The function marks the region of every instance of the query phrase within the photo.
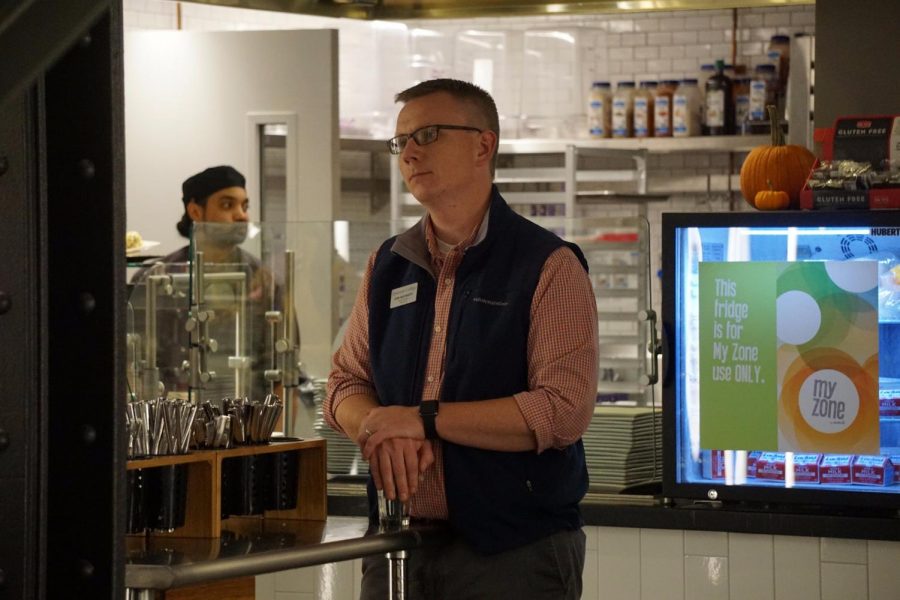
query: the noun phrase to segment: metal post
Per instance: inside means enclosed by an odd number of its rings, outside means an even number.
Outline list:
[[[299,364],[299,342],[297,334],[298,328],[294,301],[295,293],[295,254],[293,250],[285,250],[285,281],[282,302],[282,309],[284,317],[282,323],[282,340],[276,349],[282,356],[281,368],[283,388],[285,433],[292,427],[294,418],[292,397],[299,386],[300,381]]]
[[[390,500],[384,497],[383,491],[378,490],[378,503],[380,530],[386,532],[399,531],[409,529],[409,522],[408,503],[404,503],[397,499]],[[388,600],[405,600],[407,596],[408,582],[407,565],[408,553],[404,550],[387,552],[386,557],[388,561],[389,576],[388,583]]]
[[[164,593],[156,590],[148,589],[136,589],[126,588],[126,600],[160,600],[164,597]]]
[[[203,401],[202,392],[208,382],[215,378],[215,372],[208,369],[207,353],[216,351],[217,345],[215,341],[209,338],[209,330],[208,323],[214,316],[214,311],[205,309],[205,296],[203,287],[205,283],[204,252],[196,251],[192,268],[192,305],[190,315],[185,326],[190,335],[190,390],[193,401],[198,404]]]
[[[389,586],[388,595],[388,600],[406,600],[408,581],[406,566],[408,555],[407,551],[403,550],[387,553],[390,576],[388,582]]]
[[[145,348],[145,363],[142,369],[140,395],[139,399],[146,401],[160,396],[160,376],[157,361],[157,346],[158,342],[157,323],[157,298],[162,286],[162,293],[168,295],[172,293],[171,277],[163,273],[164,267],[161,263],[153,267],[150,275],[145,280],[145,328],[144,332]]]

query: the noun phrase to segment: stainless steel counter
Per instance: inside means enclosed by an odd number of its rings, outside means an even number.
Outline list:
[[[325,521],[294,521],[246,518],[233,518],[223,523],[223,537],[207,539],[143,537],[128,536],[125,581],[128,590],[164,590],[207,582],[261,574],[352,559],[402,550],[412,551],[427,544],[441,543],[447,530],[435,525],[413,525],[407,530],[388,532],[368,531],[368,519],[360,517],[330,517]]]

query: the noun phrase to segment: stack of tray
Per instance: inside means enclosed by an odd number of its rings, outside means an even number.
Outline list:
[[[660,481],[662,473],[662,444],[661,411],[648,407],[602,405],[595,408],[593,419],[583,439],[591,485],[620,489],[639,484]]]
[[[369,475],[368,463],[362,457],[360,450],[355,444],[339,433],[335,431],[325,422],[322,409],[322,405],[324,401],[327,381],[323,379],[314,381],[315,418],[313,426],[315,433],[327,441],[327,471],[329,475]]]

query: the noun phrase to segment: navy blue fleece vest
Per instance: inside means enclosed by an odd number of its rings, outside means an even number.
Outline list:
[[[532,299],[545,260],[555,250],[566,243],[588,269],[580,249],[513,212],[494,187],[486,239],[467,251],[457,271],[449,318],[444,382],[440,402],[481,400],[508,396],[528,389],[527,347]],[[446,492],[451,525],[474,547],[485,554],[520,546],[560,530],[578,528],[582,523],[578,503],[588,488],[583,445],[580,441],[563,450],[547,450],[543,452],[494,452],[443,442]],[[428,271],[391,251],[394,237],[378,250],[370,283],[369,306],[370,358],[376,388],[380,404],[419,405],[434,318],[435,280]],[[419,284],[415,302],[390,309],[391,290],[413,283]]]

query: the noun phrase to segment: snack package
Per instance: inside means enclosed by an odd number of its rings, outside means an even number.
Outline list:
[[[809,182],[809,187],[815,190],[826,189],[855,191],[869,189],[874,186],[883,184],[890,179],[888,174],[873,170],[872,165],[867,162],[860,162],[849,160],[838,160],[836,161],[821,161],[814,169],[810,175]]]

